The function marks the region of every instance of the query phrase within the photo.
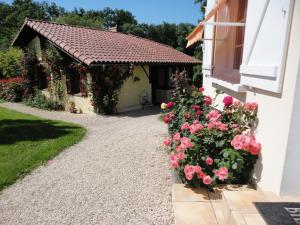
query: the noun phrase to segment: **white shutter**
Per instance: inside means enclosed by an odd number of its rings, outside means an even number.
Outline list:
[[[212,67],[213,46],[213,34],[214,26],[205,26],[204,35],[204,39],[202,47],[203,49],[203,55],[202,64],[203,74],[206,75],[211,75]],[[216,0],[208,0],[207,3],[206,11],[206,15],[214,8],[216,4]],[[208,21],[210,22],[214,22],[214,17],[213,17]]]
[[[281,92],[285,67],[286,58],[288,46],[290,29],[294,0],[249,0],[248,2],[246,24],[244,44],[243,61],[240,68],[241,76],[241,84],[274,92]]]

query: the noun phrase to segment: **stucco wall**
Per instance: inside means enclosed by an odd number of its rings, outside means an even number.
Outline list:
[[[117,105],[117,109],[119,112],[137,109],[141,108],[140,102],[140,98],[141,94],[145,93],[147,95],[147,99],[151,104],[151,85],[148,78],[143,70],[141,66],[135,66],[133,74],[134,72],[133,77],[128,78],[122,87],[120,91],[119,97],[119,101]],[[148,66],[144,66],[144,67],[148,74],[149,74],[149,68]],[[135,81],[134,82],[134,77],[136,77],[140,79],[141,80]]]
[[[218,96],[217,103],[222,104],[222,100],[225,95],[230,95],[242,101],[258,102],[259,108],[258,114],[259,122],[256,137],[262,144],[262,154],[257,164],[255,174],[255,179],[259,187],[267,191],[271,191],[280,194],[300,194],[300,181],[298,161],[300,160],[300,149],[299,147],[300,133],[292,133],[291,140],[293,143],[288,152],[288,145],[290,130],[293,109],[294,105],[299,111],[299,97],[296,104],[294,104],[295,94],[295,90],[297,82],[297,76],[299,76],[299,60],[300,44],[299,40],[300,34],[300,1],[296,0],[293,17],[291,33],[284,80],[283,89],[282,94],[277,94],[257,89],[248,89],[246,93],[237,93],[213,84],[209,76],[204,76],[203,84],[206,89],[206,94],[214,95],[216,88],[223,90],[226,94]],[[295,116],[293,122],[300,122]],[[293,172],[288,176],[289,172]],[[298,178],[294,176],[298,174]],[[298,137],[295,140],[295,135]]]

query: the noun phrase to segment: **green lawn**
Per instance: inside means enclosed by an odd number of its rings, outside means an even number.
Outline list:
[[[30,172],[35,168],[54,157],[66,148],[80,141],[87,131],[81,126],[65,122],[48,120],[6,109],[0,107],[0,190],[9,185]]]

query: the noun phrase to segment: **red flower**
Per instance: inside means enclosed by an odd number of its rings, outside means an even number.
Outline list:
[[[200,87],[198,90],[198,92],[203,92],[205,90],[204,87]]]
[[[201,109],[202,108],[198,105],[193,105],[192,108],[196,111]]]
[[[198,110],[194,113],[198,116],[202,115],[201,114],[201,112],[202,111]]]
[[[233,104],[233,97],[231,96],[226,96],[225,98],[224,96],[223,102],[226,107],[227,107]]]
[[[172,108],[175,104],[174,102],[168,102],[166,106],[167,110],[168,109]]]

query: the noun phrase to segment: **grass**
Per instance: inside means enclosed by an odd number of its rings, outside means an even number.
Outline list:
[[[23,177],[37,167],[51,159],[57,155],[66,148],[73,145],[81,140],[86,132],[85,128],[75,124],[59,121],[48,120],[6,109],[0,107],[0,191],[5,187],[14,183],[18,179]]]

